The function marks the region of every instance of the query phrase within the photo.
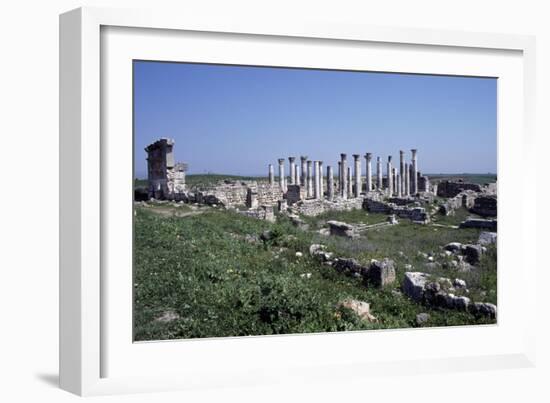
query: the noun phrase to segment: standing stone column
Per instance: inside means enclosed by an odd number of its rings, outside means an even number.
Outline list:
[[[392,166],[391,162],[392,160],[392,156],[388,156],[387,169],[387,192],[391,197],[393,193],[393,189]]]
[[[367,194],[368,192],[372,191],[372,178],[371,163],[372,155],[371,153],[367,153],[365,154],[366,164],[366,190]]]
[[[328,199],[333,201],[334,197],[334,186],[333,171],[331,166],[327,166],[327,181]]]
[[[378,155],[377,160],[377,190],[381,190],[383,188],[382,171],[382,166],[381,159]]]
[[[323,161],[319,161],[319,179],[320,197],[321,199],[324,198],[324,189],[323,166]]]
[[[338,177],[338,186],[337,190],[339,195],[343,194],[342,193],[342,170],[341,161],[338,161],[338,173],[337,171]]]
[[[418,170],[417,161],[417,150],[415,149],[411,149],[412,157],[412,192],[415,196],[418,192],[418,173],[417,175]]]
[[[268,171],[269,184],[272,185],[274,184],[274,168],[272,164],[269,164]]]
[[[295,178],[295,184],[299,185],[300,184],[299,167],[297,163],[295,166],[294,176]]]
[[[280,189],[284,192],[286,192],[285,180],[284,167],[285,158],[281,158],[279,160],[278,158],[279,168],[279,179]]]
[[[402,150],[400,150],[400,162],[399,179],[400,183],[399,184],[400,194],[401,192],[400,196],[402,196],[404,187],[405,173],[405,152]]]
[[[397,170],[396,168],[392,168],[392,194],[395,196],[397,193],[397,182],[396,178]]]
[[[346,180],[347,186],[347,197],[352,197],[353,193],[352,188],[353,184],[352,179],[352,169],[351,167],[347,167],[347,176]]]
[[[342,172],[341,179],[341,194],[342,198],[347,199],[348,195],[348,191],[347,170],[347,159],[346,161],[347,156],[344,152],[341,155],[341,174]]]
[[[354,162],[354,183],[355,189],[354,195],[355,197],[359,197],[361,193],[362,182],[361,179],[361,162],[360,157],[362,157],[358,154],[353,154]]]
[[[313,174],[312,161],[308,160],[310,161],[307,161],[307,197],[309,198],[313,197]]]
[[[405,163],[405,168],[404,173],[405,177],[404,182],[404,187],[403,192],[404,196],[409,196],[410,194],[410,177],[409,164],[407,163]]]
[[[314,187],[314,195],[315,199],[320,199],[320,190],[319,165],[319,161],[314,161],[314,172],[315,176]]]
[[[402,184],[401,175],[398,173],[396,173],[396,181],[397,189],[396,191],[397,197],[402,197]]]
[[[301,183],[299,183],[303,186],[306,186],[307,182],[307,156],[302,156],[300,157],[301,163]]]
[[[295,171],[295,157],[288,157],[289,161],[290,169],[289,167],[290,173],[289,171],[290,179],[290,183],[291,185],[295,185],[296,184]]]

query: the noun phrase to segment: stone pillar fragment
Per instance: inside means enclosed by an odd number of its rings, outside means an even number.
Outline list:
[[[346,183],[347,185],[346,196],[348,197],[352,197],[353,193],[352,189],[353,185],[352,178],[352,169],[351,167],[347,167]]]
[[[338,169],[337,173],[338,177],[338,185],[337,190],[339,195],[343,194],[342,193],[342,168],[341,161],[338,161]]]
[[[327,166],[327,183],[328,199],[333,201],[334,197],[334,184],[333,171],[331,166]]]
[[[397,170],[396,168],[392,168],[392,190],[394,197],[397,193]]]
[[[387,192],[390,197],[393,193],[393,186],[392,169],[392,165],[391,160],[392,162],[392,156],[388,156],[387,169]]]
[[[295,166],[294,174],[295,180],[295,184],[299,185],[300,184],[299,167],[297,163]]]
[[[313,164],[311,160],[307,161],[307,197],[309,198],[313,197],[313,168],[312,166]]]
[[[412,191],[413,195],[415,195],[419,192],[418,185],[418,175],[417,156],[417,152],[416,148],[411,150],[412,156]]]
[[[368,192],[372,191],[372,174],[371,165],[372,155],[371,153],[367,153],[365,154],[366,164],[366,192]]]
[[[407,163],[405,163],[404,174],[405,175],[404,182],[404,187],[403,192],[404,196],[409,196],[410,194],[410,179],[409,164]]]
[[[401,175],[398,173],[396,173],[396,181],[397,189],[396,191],[397,197],[402,197],[402,184]]]
[[[354,195],[355,197],[359,197],[361,193],[362,184],[361,177],[361,159],[360,161],[361,156],[358,154],[353,154],[354,162]]]
[[[285,158],[281,158],[279,160],[278,158],[279,168],[279,181],[280,189],[284,192],[286,192],[285,178],[284,167]]]
[[[290,183],[291,185],[295,185],[296,184],[295,171],[295,157],[288,157],[289,161],[289,169]]]
[[[399,196],[403,195],[405,175],[405,152],[402,150],[400,150],[400,161],[399,178],[400,184],[399,182],[399,187],[401,195]]]
[[[319,161],[314,161],[314,172],[315,176],[314,185],[314,198],[316,199],[320,199],[320,180],[319,165]]]
[[[320,194],[321,200],[324,196],[324,189],[323,166],[323,161],[319,161],[319,182]]]
[[[348,195],[348,190],[347,165],[347,159],[346,161],[347,156],[344,152],[341,155],[341,194],[342,198],[347,199]]]
[[[301,183],[299,183],[303,186],[306,186],[307,182],[307,156],[302,156],[300,157],[301,163]]]
[[[272,185],[274,184],[274,168],[272,164],[269,164],[268,171],[269,184]]]
[[[382,171],[382,167],[381,158],[379,157],[377,157],[377,190],[381,190],[383,187]]]

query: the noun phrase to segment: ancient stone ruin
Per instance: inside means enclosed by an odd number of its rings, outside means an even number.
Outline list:
[[[373,154],[368,152],[363,155],[353,153],[353,163],[348,163],[347,153],[340,154],[336,167],[327,164],[324,169],[324,161],[313,160],[303,154],[298,161],[294,156],[286,158],[277,158],[277,178],[275,174],[274,164],[268,164],[266,179],[235,181],[222,181],[216,184],[187,188],[185,181],[187,164],[174,162],[173,150],[174,140],[163,138],[146,147],[148,166],[148,198],[171,200],[212,205],[235,209],[246,215],[262,219],[273,220],[275,211],[296,215],[315,216],[328,211],[344,211],[361,208],[371,212],[380,212],[424,224],[430,222],[430,215],[425,208],[436,195],[448,199],[438,207],[440,212],[446,215],[463,206],[480,215],[491,217],[496,216],[496,195],[488,193],[482,186],[461,181],[445,181],[434,183],[419,171],[417,149],[411,149],[410,161],[406,161],[405,151],[400,150],[399,166],[393,167],[392,156],[388,156],[384,175],[381,158],[376,158],[376,173],[372,166]],[[493,229],[493,224],[480,223],[476,221],[463,224],[467,226],[482,226]],[[366,166],[364,176],[362,172],[363,158]]]
[[[185,179],[185,174],[187,170],[187,164],[183,163],[175,163],[173,153],[174,140],[163,138],[158,140],[146,147],[148,167],[148,193],[150,198],[160,199],[179,200],[183,199],[186,190]]]

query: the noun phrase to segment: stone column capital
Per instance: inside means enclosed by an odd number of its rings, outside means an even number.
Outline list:
[[[367,152],[364,157],[368,160],[366,161],[371,161],[372,157],[372,153],[368,152]]]
[[[359,155],[361,154],[354,154],[352,155],[355,161],[359,160],[361,156]]]
[[[279,158],[278,161],[279,165],[283,165],[285,161],[285,159],[283,158]]]
[[[346,160],[347,156],[347,154],[343,153],[340,154],[342,160]]]
[[[309,156],[300,156],[300,160],[303,162],[307,161],[308,157]]]
[[[291,163],[295,161],[296,158],[294,157],[288,157],[289,161],[290,163],[291,161]]]
[[[392,160],[392,156],[390,156],[392,155],[388,156],[388,162],[389,164]]]

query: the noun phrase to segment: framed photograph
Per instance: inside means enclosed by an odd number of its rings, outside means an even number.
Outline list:
[[[525,172],[533,147],[534,39],[526,36],[350,26],[312,21],[298,25],[265,21],[213,21],[141,11],[84,8],[60,16],[60,138],[60,383],[64,389],[83,395],[247,385],[308,379],[345,379],[347,374],[431,372],[531,366],[534,360],[533,321],[535,296],[527,286],[536,273],[533,251],[534,216],[517,189],[535,189],[536,172]]]

